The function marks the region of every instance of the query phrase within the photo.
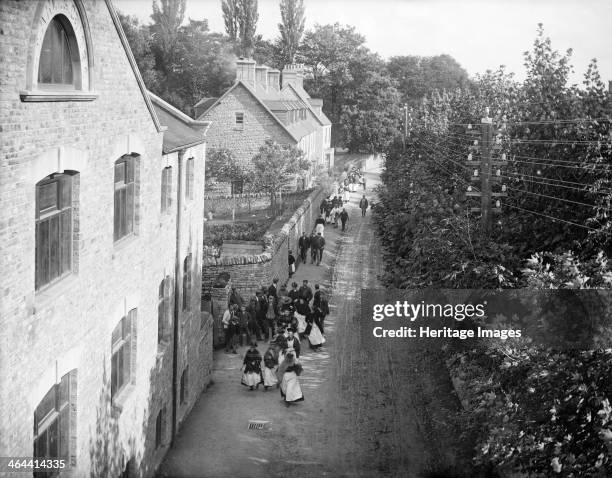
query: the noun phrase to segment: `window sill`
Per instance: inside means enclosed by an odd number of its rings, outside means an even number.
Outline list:
[[[124,250],[129,248],[133,244],[137,243],[139,238],[136,234],[132,233],[114,242],[113,246],[113,253],[112,258],[115,259],[117,253],[119,253]]]
[[[83,102],[95,100],[98,96],[98,94],[87,92],[71,90],[69,91],[50,91],[37,90],[33,91],[20,91],[20,97],[22,102],[59,102],[76,101]]]
[[[125,406],[135,387],[134,383],[129,383],[122,388],[112,400],[112,411],[116,418],[121,414]]]
[[[78,276],[74,272],[66,275],[62,278],[52,283],[42,287],[42,288],[35,292],[33,308],[32,314],[36,314],[37,310],[44,308],[54,301],[68,292],[74,292],[74,287],[78,281]]]

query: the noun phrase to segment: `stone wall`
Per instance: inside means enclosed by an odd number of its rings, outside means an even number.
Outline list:
[[[203,257],[202,285],[204,293],[213,290],[212,286],[219,273],[228,272],[232,282],[232,286],[237,288],[245,300],[263,285],[268,286],[274,278],[278,278],[281,284],[286,283],[288,279],[288,251],[292,250],[297,256],[297,241],[304,230],[309,234],[319,213],[318,206],[325,193],[320,189],[313,191],[292,216],[278,231],[267,233],[264,237],[264,252],[260,254],[244,255],[229,257]]]

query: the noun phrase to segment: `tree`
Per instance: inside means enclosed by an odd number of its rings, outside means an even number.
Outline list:
[[[305,25],[304,8],[303,0],[280,0],[281,21],[278,25],[280,33],[280,41],[284,64],[289,64],[293,63],[295,55],[299,47],[300,41],[303,34]]]
[[[236,54],[248,58],[252,57],[255,47],[255,35],[258,18],[258,5],[257,0],[222,0],[222,9],[226,32],[234,44]]]
[[[137,64],[142,77],[148,89],[154,92],[159,91],[159,84],[160,82],[159,73],[155,68],[155,59],[151,47],[151,35],[148,25],[141,25],[136,16],[130,16],[119,13],[119,18],[123,29]]]
[[[239,35],[239,0],[222,0],[222,9],[226,32],[232,42],[236,43],[238,39]]]
[[[261,147],[259,151],[253,158],[253,183],[262,191],[270,194],[270,204],[272,211],[276,214],[279,209],[277,201],[277,194],[294,180],[298,174],[309,169],[310,163],[304,159],[303,151],[292,145],[281,145],[272,140],[266,140],[265,144]]]
[[[467,88],[469,81],[468,74],[455,59],[448,55],[444,54],[431,57],[407,56],[399,56],[391,57],[387,63],[386,68],[392,78],[397,81],[397,87],[402,97],[402,103],[407,103],[415,108],[422,99],[435,90],[441,90],[453,91],[458,88]]]
[[[161,6],[158,4],[158,0],[153,0],[152,7],[154,12],[151,16],[153,23],[150,28],[153,36],[156,37],[155,46],[158,55],[163,65],[172,65],[176,59],[175,51],[179,27],[183,24],[185,10],[186,0],[160,0]]]

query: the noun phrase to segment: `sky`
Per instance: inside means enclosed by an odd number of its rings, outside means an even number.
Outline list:
[[[519,79],[524,79],[523,52],[531,49],[538,23],[543,23],[546,35],[551,38],[553,48],[563,52],[569,48],[573,48],[572,61],[575,71],[569,81],[580,84],[591,58],[597,58],[601,76],[605,83],[612,79],[612,0],[304,0],[307,30],[317,24],[341,23],[355,26],[357,31],[366,37],[366,45],[384,58],[401,55],[431,56],[445,53],[454,57],[472,76],[503,65]],[[220,0],[187,0],[185,17],[199,20],[206,18],[212,31],[224,32],[224,27]],[[257,33],[268,39],[278,37],[279,0],[259,0]],[[115,7],[123,13],[135,15],[142,21],[149,23],[152,0],[114,0]]]

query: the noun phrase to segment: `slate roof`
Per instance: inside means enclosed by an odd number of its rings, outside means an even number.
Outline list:
[[[153,106],[161,124],[167,128],[163,135],[163,154],[168,154],[192,146],[205,142],[205,134],[211,122],[194,120],[157,96],[150,92],[149,93]]]

